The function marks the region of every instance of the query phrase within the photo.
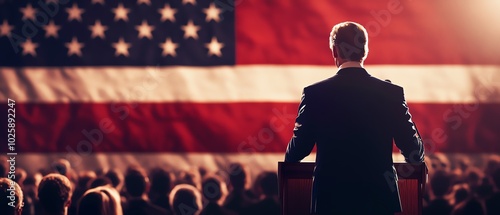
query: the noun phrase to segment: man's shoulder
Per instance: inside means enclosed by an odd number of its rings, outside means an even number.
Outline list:
[[[389,91],[394,92],[402,92],[404,88],[394,83],[388,79],[384,80],[381,79],[370,75],[370,76],[365,77],[367,78],[359,81],[363,81],[365,85],[369,85],[365,87],[371,87]],[[326,79],[325,79],[304,87],[304,91],[314,92],[315,91],[321,91],[322,89],[334,86],[340,85],[342,81],[337,74],[331,77]]]
[[[321,88],[328,85],[332,81],[335,76],[333,77],[319,81],[315,83],[309,85],[305,87],[304,86],[304,91],[313,91],[319,88]]]
[[[403,89],[404,88],[394,83],[392,83],[392,81],[388,79],[383,80],[373,76],[370,76],[370,82],[371,82],[376,86],[390,90],[395,91],[402,91]]]

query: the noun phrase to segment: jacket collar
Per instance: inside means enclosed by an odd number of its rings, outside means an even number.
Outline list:
[[[346,62],[345,62],[339,66],[339,70],[346,68],[363,68],[363,64],[361,62],[353,61],[348,61]]]
[[[337,75],[349,75],[349,76],[353,75],[360,76],[358,75],[365,76],[370,76],[364,68],[362,63],[354,61],[348,61],[339,66],[338,70]]]
[[[338,70],[337,75],[346,76],[370,76],[370,75],[364,68],[356,67],[350,67],[348,68],[343,68]]]

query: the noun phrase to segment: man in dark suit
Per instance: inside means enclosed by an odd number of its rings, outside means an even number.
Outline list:
[[[393,166],[392,153],[393,139],[408,163],[421,163],[424,159],[423,144],[410,115],[404,96],[403,88],[371,76],[362,66],[368,52],[368,34],[362,25],[352,22],[344,22],[334,26],[330,35],[330,47],[338,70],[337,74],[330,78],[304,88],[294,129],[294,134],[288,145],[284,162],[298,162],[310,153],[314,145],[317,144],[316,166],[314,174],[311,211],[318,214],[394,214],[394,212],[401,211],[396,172]]]

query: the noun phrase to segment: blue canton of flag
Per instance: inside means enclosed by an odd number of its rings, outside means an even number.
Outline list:
[[[223,9],[218,1],[174,0],[170,1],[150,0],[107,1],[99,0],[74,1],[68,0],[35,0],[25,1],[3,0],[0,4],[0,66],[91,66],[124,65],[136,66],[177,65],[203,66],[214,65],[235,65],[235,55],[234,13]]]

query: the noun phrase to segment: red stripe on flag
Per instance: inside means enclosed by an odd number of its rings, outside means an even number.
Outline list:
[[[101,152],[215,152],[219,153],[254,152],[284,152],[291,135],[298,103],[162,103],[114,104],[104,103],[38,104],[16,103],[16,139],[18,152],[78,152],[82,153]],[[489,152],[500,152],[500,120],[500,104],[482,104],[476,105],[412,103],[410,109],[429,151],[476,153]],[[4,133],[7,129],[4,123],[1,128]],[[5,103],[0,111],[6,113]],[[7,147],[1,147],[1,151],[5,151]]]
[[[494,103],[456,104],[439,104],[417,103],[413,103],[408,105],[410,106],[410,111],[424,141],[428,152],[465,153],[500,153],[500,122],[500,103]]]
[[[275,0],[264,3],[257,1],[243,1],[236,9],[236,40],[237,64],[309,64],[334,65],[328,45],[328,36],[333,25],[345,21],[355,21],[365,26],[369,34],[369,45],[370,51],[366,63],[372,64],[500,64],[500,49],[495,45],[500,37],[500,28],[492,26],[492,20],[500,20],[500,15],[497,11],[498,5],[497,1],[483,0],[458,3],[450,0],[430,1],[392,0],[376,1],[370,0],[344,1]]]

